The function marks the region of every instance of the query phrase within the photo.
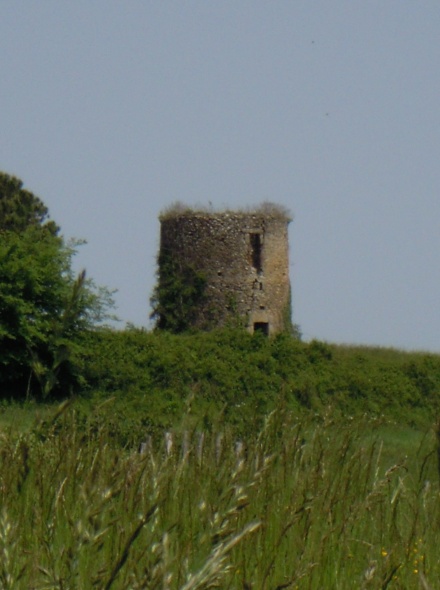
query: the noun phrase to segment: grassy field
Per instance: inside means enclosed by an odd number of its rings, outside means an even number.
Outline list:
[[[236,590],[409,589],[435,590],[440,576],[437,543],[440,533],[438,428],[440,379],[440,356],[376,348],[336,346],[321,342],[303,343],[284,335],[269,339],[234,330],[179,335],[129,330],[86,333],[74,363],[78,370],[76,394],[60,404],[63,398],[34,399],[29,392],[12,391],[0,401],[0,590],[137,589],[188,590],[215,588]]]
[[[8,425],[8,410],[4,408],[0,446],[0,589],[174,589],[187,590],[216,588],[252,590],[386,588],[434,588],[440,577],[437,543],[440,533],[439,483],[435,429],[422,430],[365,416],[343,419],[330,413],[297,417],[289,410],[268,414],[260,431],[239,439],[232,427],[205,430],[202,423],[187,430],[184,420],[179,428],[144,438],[139,448],[118,445],[112,426],[97,425],[91,416],[85,422],[72,403],[58,408],[46,408],[37,422],[23,429]]]

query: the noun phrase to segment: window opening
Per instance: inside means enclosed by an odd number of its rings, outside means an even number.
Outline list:
[[[262,238],[261,234],[257,233],[250,233],[250,240],[252,252],[252,265],[258,272],[262,272]]]
[[[269,323],[267,322],[255,322],[254,325],[254,333],[256,332],[260,332],[267,336],[269,335]]]

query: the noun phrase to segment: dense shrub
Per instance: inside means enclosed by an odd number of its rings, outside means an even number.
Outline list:
[[[369,413],[375,415],[384,414],[415,423],[432,415],[437,409],[440,386],[440,356],[400,352],[386,349],[343,347],[320,342],[302,343],[284,334],[269,340],[259,333],[253,336],[242,330],[221,330],[204,333],[175,335],[134,329],[119,332],[107,330],[89,334],[83,363],[85,367],[84,376],[89,394],[103,398],[114,395],[118,403],[128,408],[136,400],[137,411],[153,422],[172,424],[190,408],[193,419],[211,423],[219,412],[231,423],[244,429],[256,428],[267,413],[282,404],[296,411],[305,409],[321,412],[329,405],[347,414]]]

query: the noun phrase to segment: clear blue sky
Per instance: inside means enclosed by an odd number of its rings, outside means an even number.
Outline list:
[[[65,236],[87,239],[75,262],[100,284],[117,289],[117,313],[124,322],[148,326],[149,298],[154,284],[160,210],[174,201],[235,207],[271,200],[289,207],[295,218],[291,226],[290,249],[294,321],[300,325],[305,338],[440,351],[439,287],[440,283],[440,1],[395,0],[159,1],[76,0],[72,2],[15,0],[0,2],[0,169],[17,176],[46,203]]]

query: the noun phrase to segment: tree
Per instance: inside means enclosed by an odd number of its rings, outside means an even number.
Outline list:
[[[46,230],[55,236],[59,230],[58,226],[49,218],[49,213],[47,208],[41,200],[28,190],[23,189],[23,184],[21,180],[13,176],[0,172],[0,230],[10,230],[19,232],[23,231],[30,226],[37,226]]]
[[[66,244],[63,238],[58,235],[58,228],[52,221],[48,221],[48,211],[42,201],[23,189],[21,181],[0,173],[0,186],[7,189],[0,196],[0,383],[2,390],[14,395],[22,395],[27,392],[37,393],[45,397],[50,394],[66,394],[79,384],[81,379],[79,362],[82,334],[93,327],[105,316],[110,300],[108,290],[97,290],[91,281],[87,280],[84,270],[75,278],[72,268],[72,258],[76,252],[75,244]]]

